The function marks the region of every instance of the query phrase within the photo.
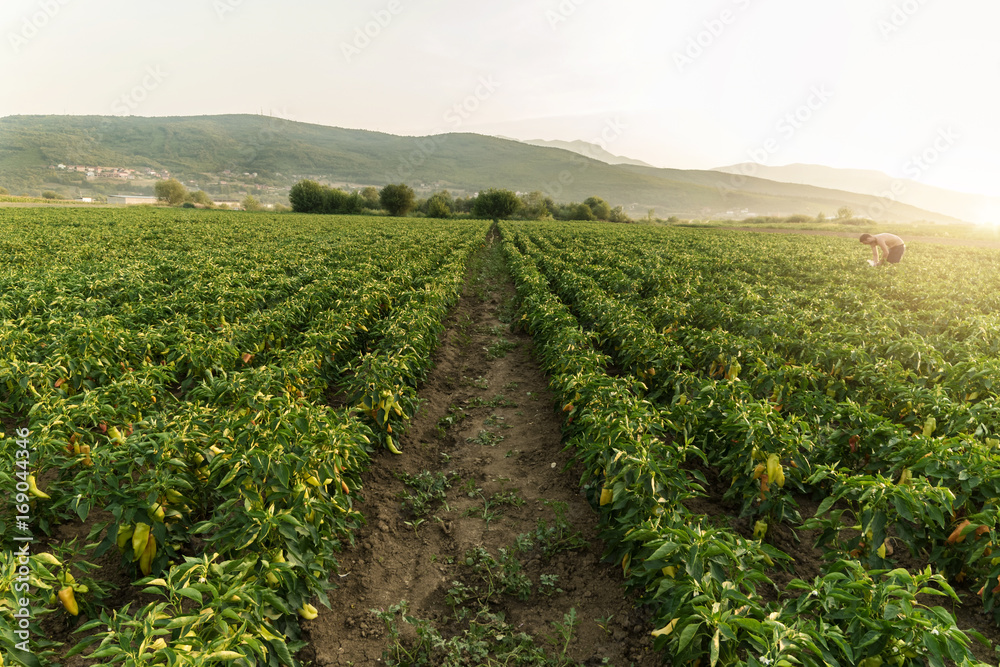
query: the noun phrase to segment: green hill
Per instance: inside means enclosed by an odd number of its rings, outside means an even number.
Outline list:
[[[580,201],[594,194],[623,207],[635,218],[654,208],[657,215],[695,218],[754,215],[833,214],[844,205],[863,215],[876,201],[866,195],[759,179],[742,179],[715,171],[676,170],[628,165],[610,165],[569,151],[474,134],[449,134],[426,137],[404,137],[369,131],[343,129],[251,115],[185,117],[13,116],[0,119],[0,184],[15,194],[37,194],[45,188],[72,194],[98,188],[139,191],[143,189],[129,182],[96,184],[81,174],[71,176],[48,168],[57,164],[169,170],[172,175],[210,191],[221,181],[235,181],[225,187],[286,188],[304,176],[350,187],[405,182],[424,192],[447,189],[459,194],[496,186],[523,192],[542,190],[558,201]],[[890,211],[893,220],[928,220],[951,223],[953,218],[897,203]]]
[[[817,165],[793,164],[783,166],[767,167],[758,165],[753,167],[760,177],[775,181],[812,185],[819,187],[862,193],[887,193],[886,202],[890,203],[894,199],[926,210],[938,212],[976,223],[995,223],[1000,209],[1000,198],[945,189],[909,179],[895,178],[884,173],[870,170],[840,169]],[[739,164],[713,170],[728,173],[742,173],[749,165]]]

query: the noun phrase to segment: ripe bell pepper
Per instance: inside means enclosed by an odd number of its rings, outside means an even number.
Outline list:
[[[147,544],[139,560],[140,570],[143,574],[148,576],[151,572],[152,564],[156,554],[156,540],[153,535],[149,535],[147,539]]]
[[[128,545],[134,533],[134,527],[128,524],[123,524],[118,527],[116,539],[117,548],[124,553],[127,543]]]
[[[62,603],[67,612],[74,616],[79,615],[79,607],[75,597],[73,588],[70,586],[64,586],[58,593],[58,598]]]
[[[135,559],[139,559],[146,548],[151,526],[142,522],[137,522],[132,537],[132,546]]]
[[[48,499],[51,497],[49,495],[39,490],[36,484],[36,480],[34,475],[29,475],[27,480],[29,492],[32,496],[43,499]]]

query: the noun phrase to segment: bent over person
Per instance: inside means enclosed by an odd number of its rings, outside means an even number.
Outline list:
[[[871,246],[873,254],[873,259],[869,262],[873,267],[883,263],[897,264],[901,260],[905,251],[905,242],[899,237],[890,233],[870,234],[866,233],[861,235],[860,242]],[[879,255],[879,248],[882,252],[882,256],[881,261]]]

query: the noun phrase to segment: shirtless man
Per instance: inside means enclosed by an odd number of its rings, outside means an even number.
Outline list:
[[[861,235],[860,242],[871,246],[873,254],[873,259],[868,262],[874,267],[886,262],[893,264],[898,263],[902,258],[905,251],[905,245],[903,240],[899,237],[890,233],[870,234],[866,233]],[[881,249],[883,255],[881,261],[879,255],[879,249]]]

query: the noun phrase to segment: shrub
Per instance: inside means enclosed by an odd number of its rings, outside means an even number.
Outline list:
[[[478,217],[496,220],[505,219],[517,212],[521,205],[521,201],[513,191],[492,188],[480,193],[473,205],[473,214]]]
[[[308,213],[317,213],[322,212],[325,204],[324,186],[314,181],[308,180],[303,180],[293,186],[290,191],[289,198],[292,208],[295,212]]]
[[[404,184],[391,184],[385,186],[380,192],[380,200],[382,207],[388,211],[391,215],[398,217],[403,217],[413,209],[415,205],[415,194],[412,188]]]

